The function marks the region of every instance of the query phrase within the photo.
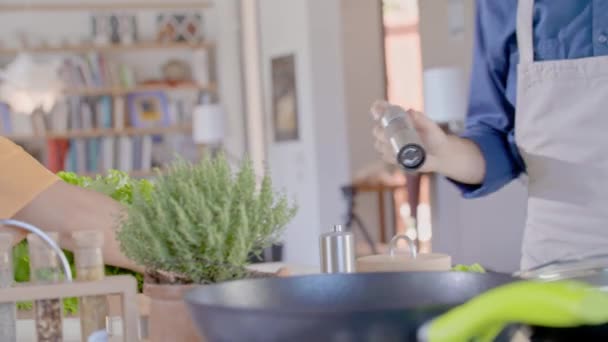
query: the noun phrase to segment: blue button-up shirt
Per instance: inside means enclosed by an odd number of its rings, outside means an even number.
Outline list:
[[[477,0],[477,7],[474,58],[472,71],[471,88],[465,137],[470,139],[478,145],[486,161],[486,175],[482,184],[473,186],[457,183],[466,198],[479,197],[496,191],[525,172],[525,166],[515,144],[514,133],[514,121],[516,97],[518,53],[516,34],[517,0]],[[536,0],[534,18],[534,39],[535,59],[540,61],[544,60],[571,59],[604,55],[608,55],[608,0]]]

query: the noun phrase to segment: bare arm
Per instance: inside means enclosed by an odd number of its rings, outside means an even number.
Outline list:
[[[131,261],[121,253],[116,237],[115,232],[118,219],[123,212],[123,207],[117,202],[112,199],[101,194],[59,181],[49,187],[15,215],[15,218],[35,225],[46,231],[58,232],[60,236],[62,249],[73,250],[74,244],[71,238],[71,233],[80,230],[95,230],[104,232],[105,240],[103,251],[104,260],[108,264],[141,272],[144,270]]]
[[[445,176],[462,183],[474,185],[480,184],[484,181],[486,167],[484,158],[478,146],[470,140],[451,135],[447,137],[448,144],[439,151],[440,156],[438,159],[437,171]]]

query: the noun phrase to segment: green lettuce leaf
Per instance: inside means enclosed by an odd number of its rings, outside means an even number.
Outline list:
[[[476,263],[477,264],[469,265],[457,265],[452,268],[453,271],[463,272],[478,273],[486,273],[486,271],[481,265]]]

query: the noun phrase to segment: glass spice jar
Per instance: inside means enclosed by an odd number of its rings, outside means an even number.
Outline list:
[[[27,237],[29,251],[30,265],[30,280],[35,283],[42,284],[57,283],[61,281],[61,276],[62,272],[58,262],[58,258],[55,252],[49,247],[36,235],[30,233]],[[59,342],[63,341],[62,321],[62,300],[58,298],[52,299],[35,300],[34,306],[37,340],[39,342]],[[58,241],[58,233],[46,233],[53,241]]]
[[[11,287],[14,282],[14,278],[12,260],[12,250],[13,236],[9,233],[0,233],[0,288],[4,288]],[[16,342],[16,307],[15,303],[2,303],[0,306],[0,336],[2,341],[11,342]]]
[[[102,252],[104,241],[103,233],[96,231],[82,231],[71,234],[76,246],[75,251],[75,257],[77,281],[95,281],[102,280],[105,275],[105,270]],[[106,296],[90,296],[79,298],[80,307],[79,308],[81,324],[81,334],[83,342],[89,341],[90,339],[101,340],[107,340],[107,328],[106,324],[109,313],[109,308]]]

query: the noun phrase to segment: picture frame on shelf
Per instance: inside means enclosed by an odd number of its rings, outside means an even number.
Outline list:
[[[162,13],[157,16],[157,40],[164,43],[173,42],[179,42],[198,43],[204,40],[203,27],[203,18],[201,14],[195,13]]]
[[[280,142],[295,141],[299,140],[299,119],[297,89],[296,66],[295,54],[290,54],[273,58],[271,62],[272,82],[273,129],[275,142]]]
[[[165,127],[170,125],[169,108],[169,101],[165,92],[161,91],[146,91],[142,92],[135,92],[127,95],[127,105],[129,116],[129,120],[132,127],[142,128],[157,127],[161,126]]]

